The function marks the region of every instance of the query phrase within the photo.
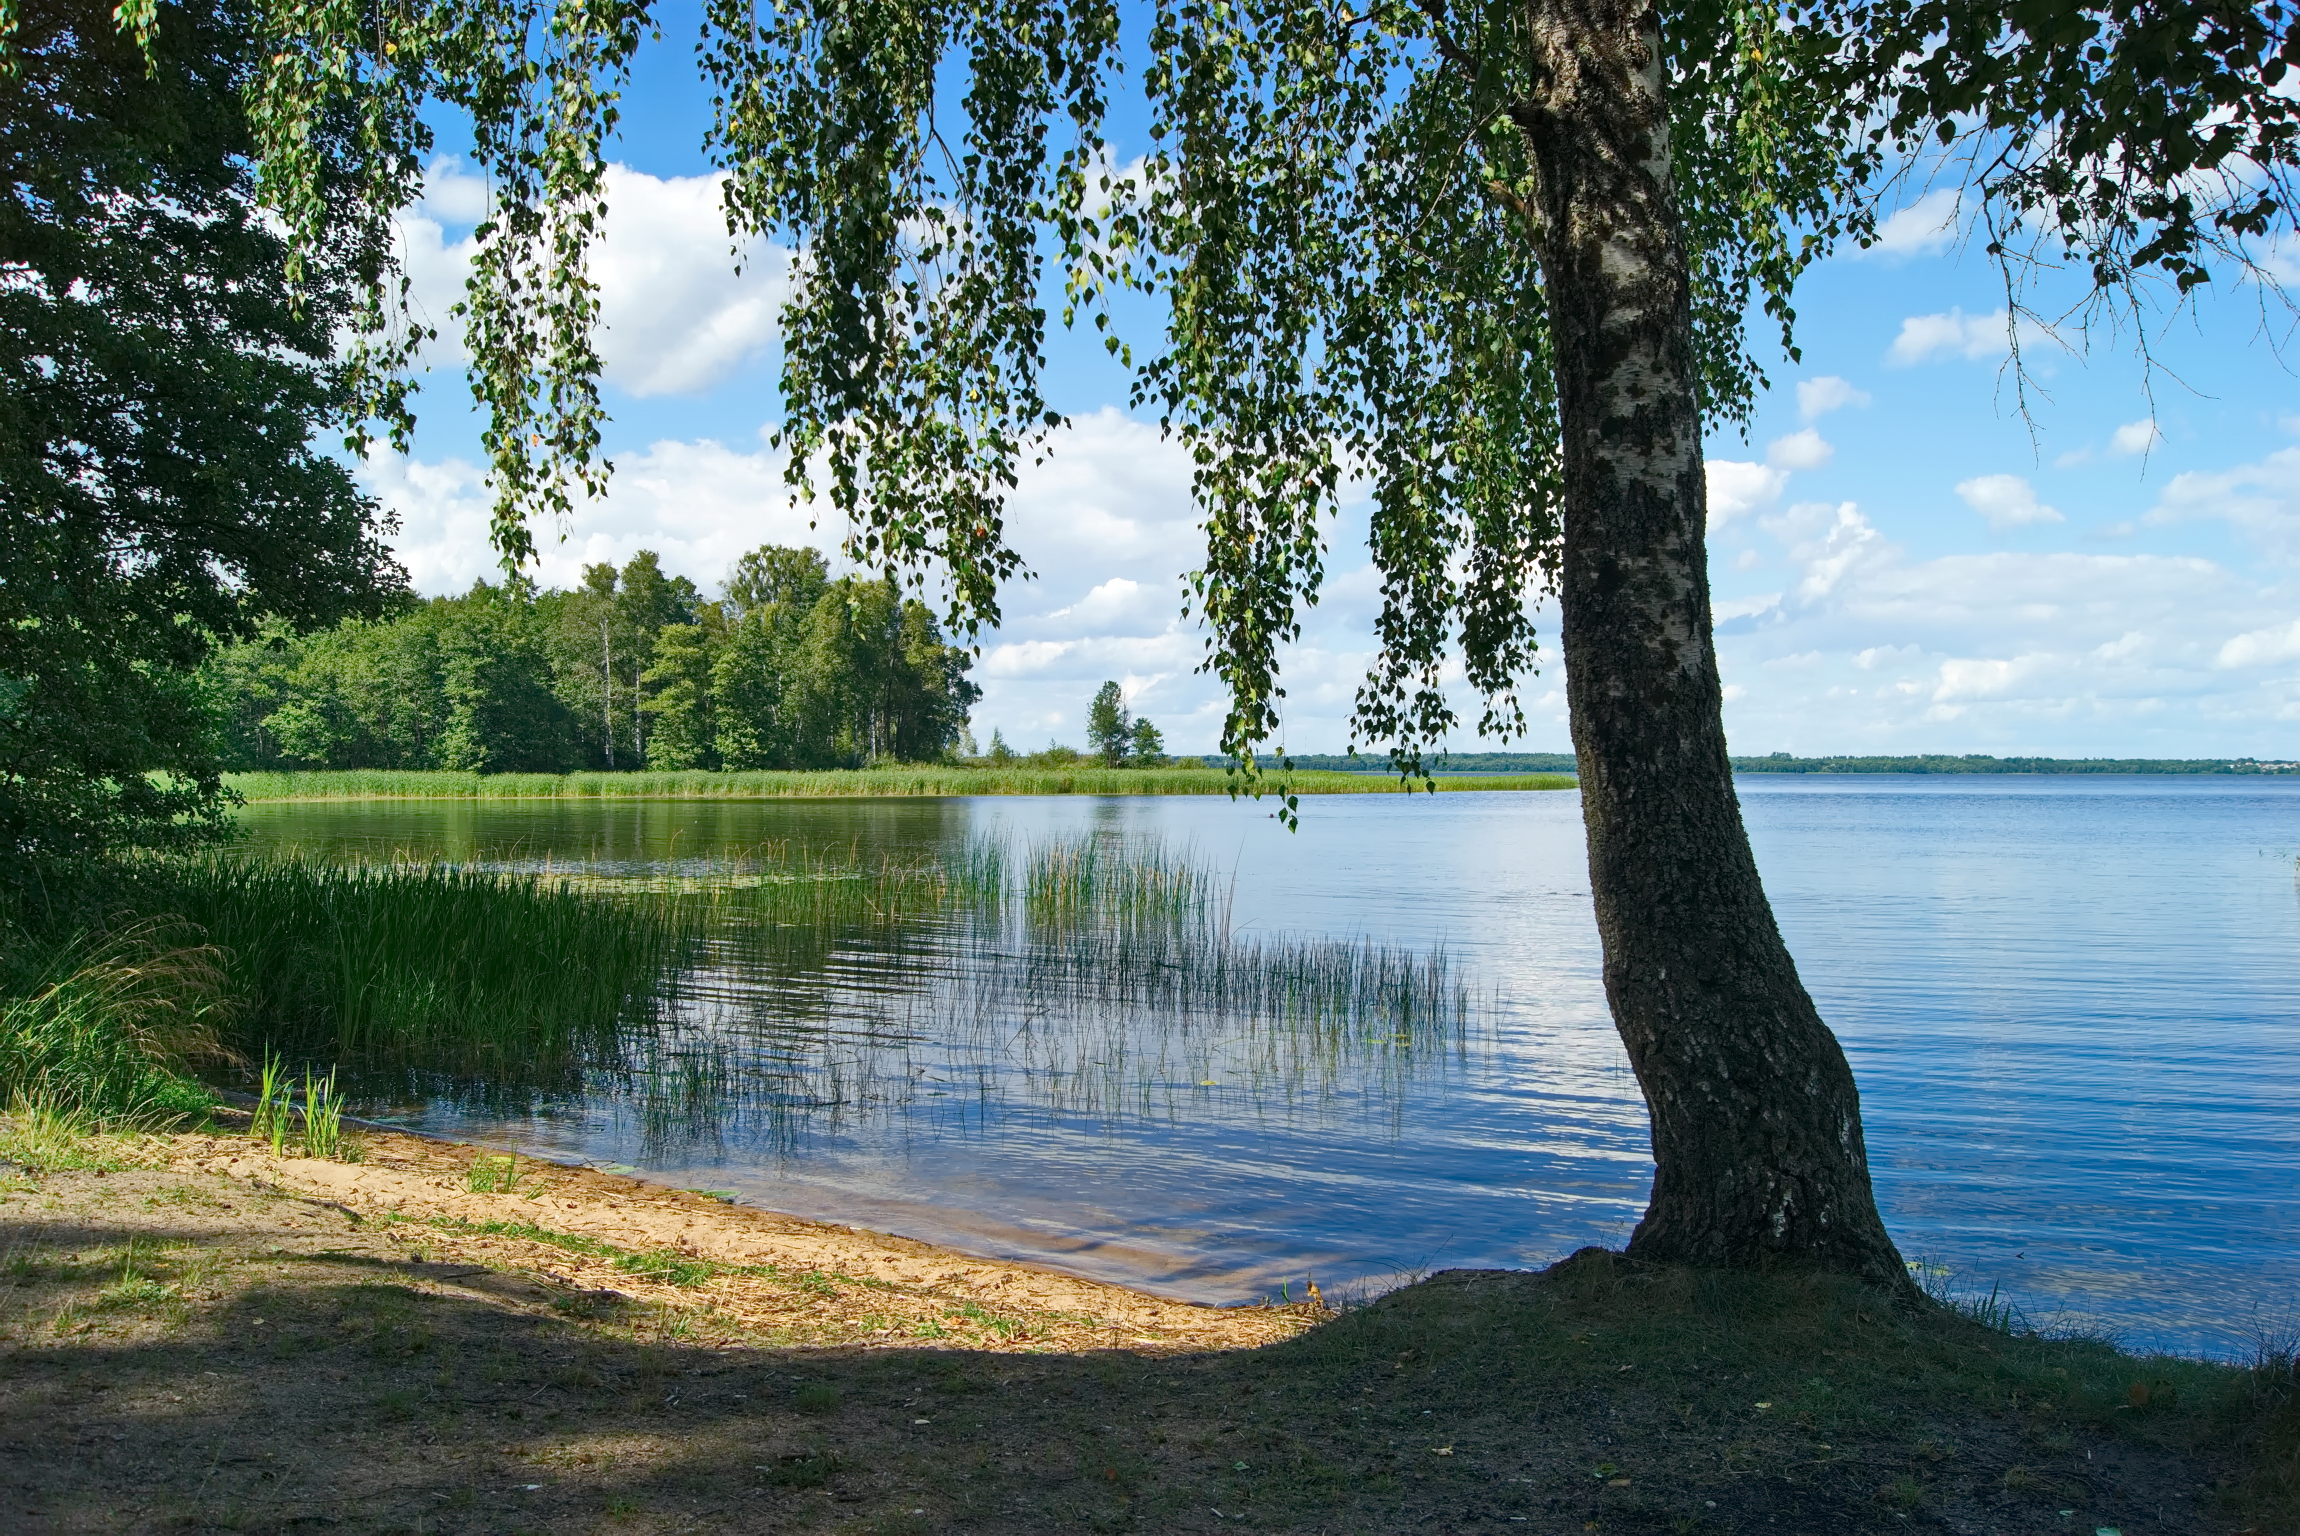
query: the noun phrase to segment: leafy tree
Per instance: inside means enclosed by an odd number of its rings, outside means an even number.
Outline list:
[[[1133,723],[1129,752],[1131,761],[1138,767],[1163,767],[1167,763],[1162,733],[1148,717],[1137,717]]]
[[[1133,721],[1125,703],[1120,685],[1115,681],[1105,681],[1088,707],[1086,729],[1090,750],[1100,757],[1105,766],[1117,767],[1125,764],[1133,742]]]
[[[654,664],[640,679],[654,690],[640,706],[655,719],[647,747],[649,766],[670,769],[715,768],[718,760],[711,684],[716,651],[711,633],[701,623],[665,625],[659,633]]]
[[[453,768],[487,771],[563,771],[575,764],[577,725],[553,689],[545,609],[521,582],[498,587],[480,580],[462,597],[435,599],[385,621],[349,620],[333,629],[295,638],[275,624],[262,638],[221,651],[205,669],[212,710],[225,724],[226,766],[239,769],[283,766]]]
[[[276,706],[258,725],[259,745],[232,766],[271,767],[281,762],[330,768],[437,767],[449,721],[437,602],[396,622],[374,623],[355,620],[282,646],[289,664],[277,674]],[[250,651],[264,656],[283,642],[276,637],[223,653],[216,671],[236,670]]]
[[[1841,238],[1869,239],[1881,195],[1937,164],[1959,181],[2015,287],[2032,256],[2066,261],[2112,314],[2153,277],[2182,294],[2290,226],[2297,106],[2278,86],[2299,54],[2287,6],[2148,0],[2073,6],[1874,0],[1724,6],[1708,0],[1155,3],[1141,76],[1155,142],[1138,176],[1113,176],[1102,130],[1120,39],[1112,0],[1019,0],[1001,7],[831,0],[761,12],[714,0],[702,39],[732,225],[803,249],[783,323],[785,439],[801,487],[822,476],[858,560],[896,574],[939,567],[959,631],[997,619],[996,585],[1018,567],[999,520],[1002,494],[1053,419],[1040,392],[1046,256],[1059,256],[1065,315],[1108,328],[1111,296],[1133,287],[1164,300],[1165,336],[1135,362],[1138,393],[1190,448],[1209,544],[1191,595],[1232,702],[1221,747],[1250,758],[1278,721],[1280,656],[1323,575],[1324,531],[1347,465],[1367,466],[1385,608],[1356,721],[1409,772],[1456,721],[1439,668],[1457,644],[1490,734],[1522,726],[1514,688],[1536,658],[1527,598],[1557,592],[1608,998],[1653,1115],[1656,1186],[1630,1250],[1643,1258],[1735,1264],[1806,1260],[1907,1290],[1909,1280],[1873,1206],[1853,1077],[1798,979],[1757,879],[1726,761],[1705,568],[1703,426],[1744,419],[1762,376],[1742,329],[1753,300],[1788,334],[1795,278]],[[375,229],[415,193],[431,95],[472,107],[500,201],[477,264],[470,340],[486,401],[504,551],[524,554],[528,519],[596,470],[595,303],[582,272],[620,80],[648,27],[646,5],[554,8],[548,30],[512,0],[348,14],[314,0],[277,0],[263,98],[270,164],[299,227],[321,228],[306,130],[346,100],[364,108],[376,148],[362,183]]]
[[[812,549],[764,545],[740,557],[724,588],[726,605],[738,615],[713,667],[713,686],[718,705],[719,748],[724,765],[733,768],[779,768],[795,766],[799,759],[799,740],[790,685],[804,647],[809,619],[829,587],[827,561]]]
[[[931,613],[917,600],[905,601],[892,583],[848,578],[833,582],[811,610],[786,693],[794,767],[857,767],[881,760],[929,760],[947,756],[963,734],[967,713],[981,692],[963,677],[972,661],[963,649],[945,644]]]
[[[308,144],[318,200],[306,230],[304,307],[290,307],[287,243],[257,209],[242,93],[262,57],[253,11],[233,0],[191,0],[171,8],[146,57],[100,5],[17,0],[0,77],[0,596],[0,889],[22,892],[51,868],[122,843],[184,837],[209,821],[219,796],[211,711],[196,670],[218,637],[248,636],[267,613],[301,626],[377,608],[403,579],[378,540],[386,521],[312,437],[345,413],[347,398],[333,359],[335,332],[378,267],[380,246],[340,220],[343,137],[335,117],[314,122]]]
[[[448,709],[437,749],[438,767],[480,772],[556,772],[569,768],[574,722],[551,686],[547,641],[536,608],[524,592],[478,582],[461,602],[433,604],[440,656],[441,693]]]
[[[1005,766],[1015,761],[1018,755],[1005,740],[1000,729],[994,727],[988,750],[989,759],[995,764]]]
[[[665,625],[693,623],[705,603],[688,578],[665,576],[655,552],[641,549],[619,570],[609,562],[585,566],[582,586],[551,603],[550,650],[556,690],[593,746],[589,767],[636,767],[644,763],[648,713],[643,709],[643,676],[655,663],[656,640]]]
[[[809,613],[829,585],[828,563],[819,551],[803,547],[763,545],[741,556],[724,586],[725,600],[740,615],[768,605],[779,605],[789,613]]]

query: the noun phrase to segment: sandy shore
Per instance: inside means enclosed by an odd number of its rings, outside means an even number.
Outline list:
[[[461,1144],[373,1130],[357,1133],[363,1160],[353,1163],[273,1156],[245,1136],[177,1135],[147,1142],[158,1165],[318,1201],[351,1217],[371,1237],[571,1288],[711,1311],[751,1332],[795,1342],[894,1345],[930,1338],[960,1347],[1004,1351],[1112,1348],[1159,1352],[1249,1348],[1291,1337],[1323,1315],[1318,1306],[1217,1308],[1165,1299],[1019,1262],[983,1258],[896,1236],[782,1215],[616,1174],[507,1155]]]

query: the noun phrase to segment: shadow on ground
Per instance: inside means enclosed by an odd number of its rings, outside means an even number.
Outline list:
[[[692,1312],[449,1260],[408,1234],[380,1244],[350,1216],[297,1204],[253,1245],[145,1196],[133,1219],[104,1220],[105,1200],[63,1210],[60,1177],[0,1207],[5,1369],[0,1371],[0,1501],[9,1531],[796,1532],[1283,1531],[1296,1532],[2234,1532],[2243,1404],[2207,1366],[2131,1360],[2101,1346],[2014,1340],[1954,1319],[1909,1319],[1840,1282],[1642,1271],[1595,1252],[1545,1274],[1441,1274],[1276,1347],[1219,1354],[1009,1354],[925,1347],[815,1349],[761,1342]]]

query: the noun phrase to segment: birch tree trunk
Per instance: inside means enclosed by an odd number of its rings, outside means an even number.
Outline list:
[[[1650,1110],[1656,1173],[1650,1204],[1628,1247],[1632,1257],[1709,1266],[1818,1265],[1909,1294],[1913,1286],[1874,1205],[1855,1083],[1841,1049],[1803,988],[1760,884],[1727,763],[1706,566],[1706,499],[1688,276],[1671,175],[1658,15],[1644,0],[1526,0],[1536,92],[1513,113],[1539,170],[1537,237],[1552,331],[1564,450],[1563,647],[1607,997]]]

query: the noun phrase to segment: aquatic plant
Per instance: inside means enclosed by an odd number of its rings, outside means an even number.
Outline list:
[[[947,895],[939,913],[929,900],[881,922],[897,903],[858,897],[781,910],[818,921],[739,921],[743,908],[729,904],[687,986],[679,1017],[630,1054],[608,1090],[628,1104],[650,1149],[695,1146],[733,1135],[772,1146],[888,1114],[927,1112],[972,1119],[1046,1113],[1110,1122],[1196,1113],[1213,1098],[1324,1116],[1344,1082],[1385,1090],[1353,1099],[1396,1107],[1403,1083],[1469,1051],[1486,1008],[1445,954],[1373,942],[1235,932],[1228,879],[1160,841],[1091,834],[1028,846],[1018,857],[986,845],[960,845],[904,868],[915,891]]]
[[[138,871],[144,898],[201,927],[214,945],[230,991],[243,1000],[230,1038],[249,1044],[261,1039],[298,1058],[367,1068],[395,1064],[453,1073],[545,1073],[613,1048],[622,1027],[649,1018],[671,992],[700,932],[701,908],[689,898],[664,892],[607,901],[535,877],[436,864],[338,865],[298,856],[257,859],[213,853],[148,862]]]
[[[333,1160],[342,1148],[341,1125],[343,1106],[336,1090],[336,1074],[332,1071],[323,1079],[317,1080],[307,1068],[303,1081],[302,1104],[302,1122],[306,1157]]]

